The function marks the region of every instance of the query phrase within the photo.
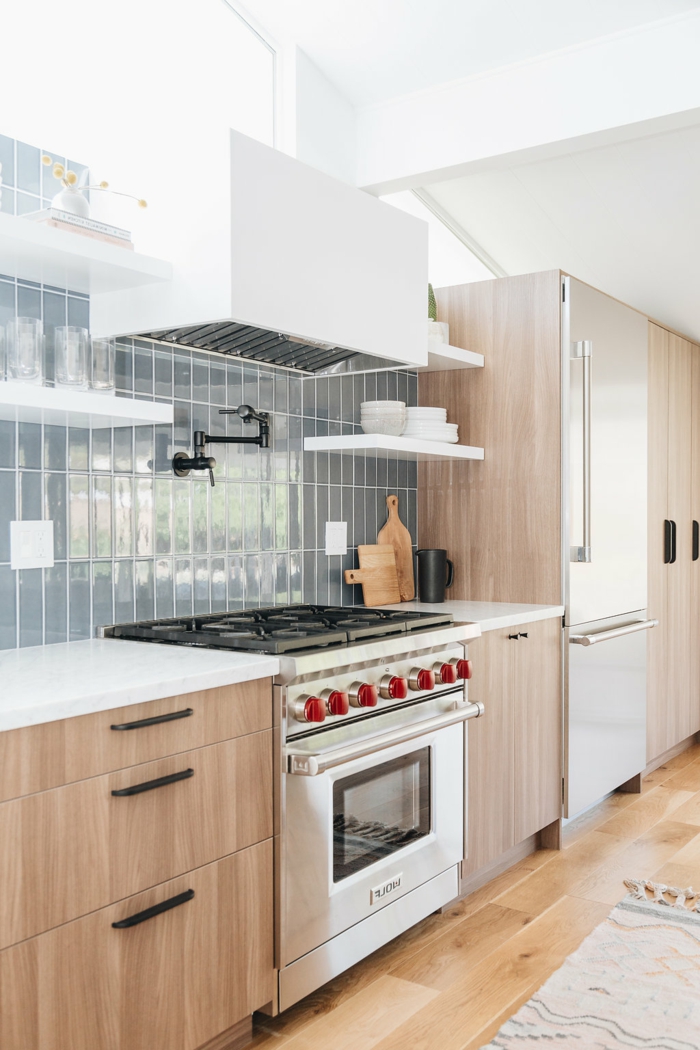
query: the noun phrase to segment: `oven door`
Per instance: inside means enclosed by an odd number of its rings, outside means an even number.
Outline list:
[[[461,861],[463,856],[464,758],[464,719],[476,713],[476,705],[461,704],[464,710],[453,713],[453,723],[408,739],[335,764],[336,750],[321,755],[331,764],[314,775],[283,774],[283,821],[281,831],[281,920],[280,966],[285,966]]]

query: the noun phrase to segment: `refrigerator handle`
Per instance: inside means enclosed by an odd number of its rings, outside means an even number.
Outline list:
[[[700,525],[697,520],[693,520],[692,525],[692,560],[697,561],[700,556]]]
[[[602,642],[616,639],[627,635],[654,628],[660,623],[656,618],[644,621],[640,621],[617,628],[595,634],[585,635],[569,635],[569,643],[576,644],[586,646],[590,646]]]
[[[573,546],[570,553],[571,561],[588,563],[592,562],[591,549],[591,367],[592,343],[589,339],[572,343],[571,359],[581,359],[583,366],[582,388],[583,394],[582,416],[583,422],[583,541],[582,546]]]

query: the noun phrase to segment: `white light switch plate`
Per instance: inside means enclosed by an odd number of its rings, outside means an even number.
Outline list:
[[[54,566],[54,521],[34,520],[28,521],[11,521],[10,526],[11,569],[24,569]]]
[[[342,521],[338,522],[326,522],[325,531],[325,551],[326,555],[343,555],[347,553],[347,522]]]

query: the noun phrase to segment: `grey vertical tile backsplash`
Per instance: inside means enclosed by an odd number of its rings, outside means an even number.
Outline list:
[[[386,516],[385,495],[398,493],[401,515],[416,541],[416,465],[389,457],[303,452],[303,436],[348,433],[359,430],[360,402],[383,394],[416,404],[417,377],[407,372],[312,378],[179,348],[175,351],[144,340],[120,340],[116,374],[119,395],[174,404],[175,425],[92,430],[0,421],[0,649],[90,638],[100,624],[288,602],[361,603],[361,589],[344,585],[343,570],[356,564],[356,545],[373,541]],[[236,407],[243,402],[273,413],[271,449],[219,444],[207,450],[217,458],[215,489],[202,474],[178,480],[171,471],[171,458],[177,450],[192,451],[192,430],[234,434],[248,433],[239,417],[219,416],[219,407]],[[0,325],[21,311],[43,317],[51,345],[53,326],[64,322],[87,324],[89,301],[66,290],[43,288],[0,276]],[[52,569],[13,571],[9,565],[9,522],[17,517],[53,519],[56,564]],[[326,520],[346,520],[350,552],[343,558],[324,554]]]

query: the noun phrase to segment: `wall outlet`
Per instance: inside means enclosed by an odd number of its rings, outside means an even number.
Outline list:
[[[11,569],[24,569],[54,566],[54,521],[34,520],[28,521],[11,521],[10,526]]]
[[[338,522],[326,522],[325,531],[325,551],[326,555],[345,555],[347,552],[347,522],[342,521]]]

